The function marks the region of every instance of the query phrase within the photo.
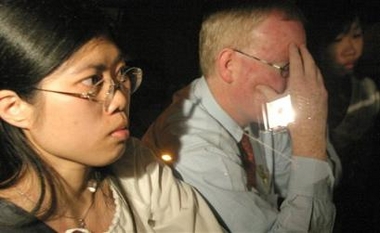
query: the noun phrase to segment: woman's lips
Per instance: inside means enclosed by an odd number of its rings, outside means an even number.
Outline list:
[[[129,130],[126,128],[121,128],[116,130],[111,133],[111,136],[117,138],[121,140],[125,140],[129,138],[130,134]]]
[[[353,70],[355,65],[355,63],[346,63],[344,66],[345,68],[349,70]]]

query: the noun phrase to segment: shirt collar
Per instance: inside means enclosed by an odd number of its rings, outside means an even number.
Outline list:
[[[211,92],[208,86],[206,79],[202,76],[195,84],[194,93],[197,98],[201,101],[207,112],[221,124],[232,136],[236,141],[240,141],[242,137],[244,132],[242,128],[227,114],[217,102]]]

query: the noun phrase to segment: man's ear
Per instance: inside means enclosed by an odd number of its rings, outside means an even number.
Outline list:
[[[225,82],[230,83],[233,81],[233,62],[234,51],[231,49],[227,48],[222,50],[217,58],[217,71],[219,74],[219,75]]]
[[[29,128],[31,120],[30,118],[31,114],[31,106],[26,102],[19,97],[15,92],[8,90],[0,90],[0,118],[10,124],[20,128]]]

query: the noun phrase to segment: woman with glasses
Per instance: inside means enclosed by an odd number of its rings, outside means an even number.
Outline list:
[[[131,94],[139,87],[142,79],[142,70],[136,67],[130,67],[125,55],[118,47],[110,25],[101,11],[89,1],[61,0],[0,0],[0,198],[0,232],[192,232],[196,231],[217,232],[221,230],[207,205],[195,190],[174,179],[170,169],[157,163],[154,156],[135,139],[130,138],[128,112]]]

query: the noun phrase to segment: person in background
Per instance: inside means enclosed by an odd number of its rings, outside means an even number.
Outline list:
[[[200,62],[203,76],[175,94],[172,103],[153,123],[141,139],[165,159],[173,159],[169,162],[178,176],[195,187],[206,198],[222,225],[231,232],[331,232],[334,226],[335,208],[332,199],[333,189],[336,182],[335,174],[339,174],[340,163],[334,150],[326,138],[327,95],[323,82],[323,77],[306,47],[306,37],[301,13],[290,1],[244,1],[240,3],[230,1],[209,12],[202,23],[199,46]],[[283,119],[286,105],[291,105],[289,113],[295,112],[294,117],[284,123],[267,130],[265,120],[272,118]],[[267,118],[262,116],[263,106],[268,106],[267,113],[270,111],[268,102],[274,103],[278,100],[285,102],[275,108],[275,114],[269,114]]]
[[[33,232],[64,232],[68,233],[111,232],[223,232],[207,204],[197,192],[188,185],[175,179],[170,168],[158,162],[152,152],[130,136],[128,114],[131,94],[141,85],[142,69],[129,66],[128,56],[120,50],[112,27],[106,16],[89,0],[0,0],[0,194],[0,233]]]
[[[338,2],[327,4],[320,8],[310,6],[311,12],[304,10],[309,20],[307,29],[310,48],[313,55],[322,72],[326,88],[328,92],[328,127],[331,140],[342,162],[343,172],[343,179],[335,195],[335,200],[337,207],[337,218],[339,223],[337,227],[343,232],[356,232],[360,231],[373,232],[373,207],[375,198],[370,182],[377,177],[373,171],[379,170],[375,166],[379,150],[378,145],[377,124],[379,118],[380,100],[378,88],[373,79],[364,75],[359,76],[356,70],[358,62],[363,52],[363,27],[359,17],[358,8],[354,4],[347,2]]]

